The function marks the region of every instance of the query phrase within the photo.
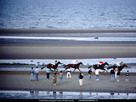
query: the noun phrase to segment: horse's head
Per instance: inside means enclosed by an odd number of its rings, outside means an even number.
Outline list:
[[[128,67],[127,64],[123,64],[123,67]]]
[[[106,62],[103,64],[108,65],[110,65]]]
[[[77,63],[80,64],[85,65],[81,62]]]
[[[62,64],[64,64],[59,61],[55,64]]]

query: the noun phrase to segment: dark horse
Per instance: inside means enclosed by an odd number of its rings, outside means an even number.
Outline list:
[[[114,65],[107,68],[108,69],[114,68],[113,69],[114,71],[116,67],[117,68],[119,72],[123,70],[122,69],[125,67],[129,67],[125,64],[124,64],[121,66]]]
[[[79,67],[82,63],[83,66],[83,64],[84,63],[80,62],[77,64],[70,64],[64,65],[65,70],[69,68],[74,68],[74,72],[73,70],[74,73],[77,68],[81,73],[81,69],[80,71]]]
[[[96,69],[100,69],[106,71],[108,71],[104,68],[106,64],[107,65],[110,65],[106,62],[100,65],[98,64],[95,64],[92,66],[87,67],[89,68],[93,67],[96,71]]]
[[[57,69],[59,64],[63,64],[62,63],[58,61],[58,63],[57,61],[55,65],[54,65],[50,63],[44,66],[46,67],[50,69],[50,70],[53,69],[54,71],[58,71],[58,69]],[[41,68],[42,69],[45,67]]]

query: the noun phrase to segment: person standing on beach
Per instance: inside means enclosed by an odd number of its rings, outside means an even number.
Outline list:
[[[60,83],[63,82],[63,72],[61,70],[59,73],[59,79]]]
[[[33,67],[32,67],[30,71],[30,80],[33,81],[34,81],[34,75],[35,73]]]
[[[69,79],[70,78],[71,80],[71,71],[69,67],[66,71],[67,73],[67,78]]]
[[[79,84],[81,88],[83,85],[83,80],[84,76],[83,73],[79,73],[78,79],[79,77]]]
[[[89,80],[90,78],[91,80],[91,74],[92,72],[91,67],[88,71]]]
[[[35,71],[36,77],[36,81],[38,81],[38,77],[39,71],[40,71],[38,67],[36,67],[34,71]]]
[[[115,80],[115,72],[113,68],[112,68],[110,72],[110,80],[113,81]]]
[[[53,81],[52,85],[55,85],[56,87],[57,79],[57,73],[54,73],[53,77]]]
[[[117,79],[116,77],[117,82],[121,81],[119,79],[120,75],[120,71],[118,71],[117,74]]]
[[[51,69],[49,68],[45,68],[46,74],[47,81],[48,79],[49,81]]]
[[[96,81],[100,80],[99,79],[99,74],[100,70],[98,69],[96,69],[95,72],[96,77]]]
[[[129,81],[129,77],[128,79],[129,75],[129,71],[127,71],[125,75],[126,81],[127,83]]]
[[[115,68],[115,79],[117,79],[118,68]]]

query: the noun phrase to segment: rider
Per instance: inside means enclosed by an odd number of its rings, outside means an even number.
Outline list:
[[[117,61],[117,66],[122,66],[123,64],[122,60],[121,62],[120,60],[118,63]]]
[[[98,64],[101,65],[105,63],[103,61],[99,61]]]
[[[51,64],[56,65],[58,61],[56,60]]]
[[[105,63],[102,61],[98,61],[98,67],[103,64]]]
[[[73,64],[78,64],[79,62],[79,60],[77,59],[75,60],[73,60]]]

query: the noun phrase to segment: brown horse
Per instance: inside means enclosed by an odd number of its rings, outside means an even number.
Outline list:
[[[46,67],[50,69],[50,70],[53,69],[55,70],[53,71],[58,71],[58,69],[57,69],[59,64],[63,64],[62,63],[58,61],[55,65],[54,65],[50,63],[44,66]],[[43,69],[45,67],[40,68]]]
[[[98,64],[95,64],[92,66],[87,67],[89,68],[93,67],[96,71],[96,69],[100,69],[106,71],[106,72],[108,71],[104,68],[106,64],[107,65],[110,65],[106,62],[100,65]]]
[[[124,64],[121,66],[114,65],[107,68],[108,69],[114,68],[113,69],[114,71],[116,67],[120,73],[120,70],[121,72],[124,67],[128,67],[127,64]]]
[[[81,73],[81,69],[80,71],[79,67],[82,63],[83,66],[83,64],[84,63],[80,62],[77,64],[70,64],[64,65],[65,70],[69,68],[74,68],[74,72],[73,70],[74,73],[77,68]]]

